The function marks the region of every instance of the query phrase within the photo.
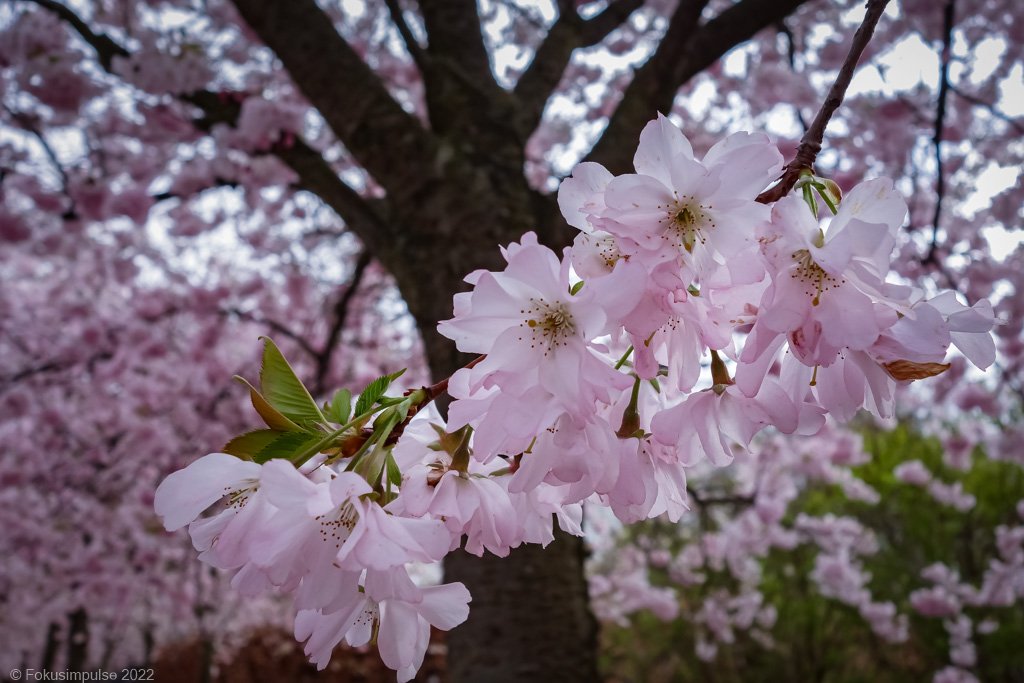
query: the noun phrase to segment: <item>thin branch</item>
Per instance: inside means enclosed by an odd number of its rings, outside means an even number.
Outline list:
[[[449,376],[429,387],[422,387],[426,397],[419,407],[422,408],[441,395],[447,392],[449,383],[451,376]],[[475,358],[464,366],[463,369],[470,369],[485,359],[487,355],[482,355]]]
[[[426,69],[426,57],[424,51],[405,20],[403,11],[399,4],[398,0],[385,0],[385,4],[389,12],[393,22],[396,26],[408,52],[422,75]]]
[[[381,80],[356,51],[338,32],[330,19],[314,0],[232,0],[240,15],[252,30],[280,60],[297,87],[322,116],[330,129],[358,162],[386,191],[396,206],[405,198],[425,191],[441,174],[438,162],[439,143],[416,116],[405,111],[387,89]],[[374,235],[357,231],[364,244],[373,244]],[[432,1],[422,7],[436,7]]]
[[[787,52],[787,58],[791,71],[795,74],[801,73],[796,66],[796,57],[797,53],[795,36],[784,20],[780,20],[777,25],[780,34],[786,38]],[[808,125],[803,115],[803,113],[799,105],[794,104],[793,107],[795,115],[804,133],[808,131]]]
[[[810,0],[741,0],[724,10],[712,20],[700,24],[704,3],[681,2],[668,30],[653,56],[638,69],[601,137],[585,160],[598,162],[614,173],[629,173],[631,169],[637,134],[656,112],[668,113],[681,86],[713,64],[732,48],[750,39],[760,31],[784,18]]]
[[[55,152],[32,117],[22,112],[18,112],[3,104],[3,108],[18,125],[37,139],[47,157],[56,170],[60,178],[63,191],[71,204],[64,214],[64,218],[72,218],[76,215],[74,198],[70,195],[70,188],[69,177],[63,165],[60,161]]]
[[[53,372],[60,372],[84,365],[92,371],[93,366],[98,362],[113,359],[113,354],[108,351],[102,351],[94,354],[83,362],[57,361],[49,361],[36,366],[21,370],[6,377],[0,378],[0,389],[13,385],[22,380],[38,374],[43,374]]]
[[[814,161],[821,149],[825,129],[833,114],[842,103],[846,92],[861,57],[889,0],[868,0],[867,11],[863,21],[853,38],[850,50],[828,95],[811,125],[803,137],[794,159],[787,165],[780,181],[757,197],[757,201],[764,203],[772,203],[785,196],[794,186],[803,170],[813,168]]]
[[[977,106],[982,107],[995,117],[1002,120],[1014,129],[1019,135],[1024,136],[1024,126],[1017,120],[1006,115],[999,111],[990,103],[973,94],[964,91],[952,84],[948,84],[949,91]]]
[[[322,394],[325,390],[325,383],[334,351],[349,315],[351,302],[360,286],[365,273],[372,260],[369,250],[364,249],[357,258],[354,270],[348,285],[333,308],[333,322],[321,351],[317,356],[317,364],[314,385],[316,395]]]
[[[80,36],[96,50],[99,62],[105,70],[111,71],[113,57],[118,56],[126,58],[130,56],[129,51],[105,34],[95,32],[72,10],[63,4],[54,0],[28,0],[56,14],[73,27]]]
[[[754,503],[754,496],[741,496],[737,495],[731,496],[703,497],[696,490],[687,485],[686,489],[688,497],[692,499],[699,507],[704,508],[716,505],[732,505],[736,506],[751,505]]]
[[[932,224],[932,238],[928,253],[923,263],[935,263],[938,246],[939,225],[943,201],[946,187],[942,155],[942,146],[949,90],[949,66],[951,57],[952,32],[954,24],[955,0],[948,0],[944,9],[943,46],[941,57],[940,81],[933,139],[935,149],[936,171],[936,201]]]
[[[538,29],[544,29],[544,23],[542,19],[528,9],[520,6],[518,3],[507,0],[499,0],[498,4],[502,5],[508,10],[516,14],[532,26]],[[571,2],[566,2],[566,0],[556,0],[555,4],[557,5],[560,12],[564,12],[567,5],[571,7]]]
[[[0,384],[13,384],[32,375],[62,370],[68,367],[67,364],[55,362],[47,362],[40,365],[22,370],[0,380]]]
[[[252,312],[243,311],[235,308],[221,310],[221,314],[227,316],[235,316],[242,320],[264,325],[268,327],[272,330],[295,341],[302,350],[308,354],[316,361],[318,353],[306,339],[281,323],[261,315],[256,315]]]
[[[533,59],[517,82],[514,91],[522,109],[524,133],[529,134],[534,130],[539,122],[547,102],[558,85],[576,49],[596,45],[627,20],[631,14],[643,4],[641,0],[614,0],[604,11],[588,20],[582,20],[571,4],[566,2],[555,22],[548,30],[547,35],[536,50]]]
[[[390,224],[386,217],[386,200],[374,200],[372,204],[341,179],[319,152],[312,149],[296,135],[288,144],[276,143],[271,151],[293,170],[299,177],[298,188],[317,195],[338,214],[360,238],[362,242],[379,254],[391,235]],[[209,91],[198,91],[180,96],[181,100],[198,108],[203,114],[192,121],[196,128],[208,133],[217,123],[234,126],[240,114],[243,93],[217,93]],[[111,72],[111,61],[114,56],[129,57],[130,52],[107,36],[95,32],[69,8],[53,0],[30,0],[67,21],[96,52],[98,59],[107,71]]]

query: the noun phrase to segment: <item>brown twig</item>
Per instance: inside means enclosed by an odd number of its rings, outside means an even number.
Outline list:
[[[741,506],[752,505],[754,502],[754,496],[729,495],[706,497],[699,494],[696,490],[687,485],[686,489],[688,497],[701,508],[717,505],[728,505]]]
[[[5,104],[3,108],[10,117],[16,123],[24,130],[34,136],[59,176],[63,192],[70,203],[63,215],[64,218],[74,218],[76,214],[75,207],[75,202],[70,190],[70,181],[67,172],[56,153],[31,115],[14,110]]]
[[[1019,136],[1024,136],[1024,126],[1017,120],[997,110],[993,104],[971,93],[967,92],[952,84],[948,84],[949,91],[955,94],[959,97],[976,106],[984,108],[993,116],[1003,121],[1011,127]]]
[[[942,206],[946,187],[943,165],[942,152],[943,133],[945,125],[949,88],[949,67],[951,56],[952,32],[954,21],[954,0],[948,0],[944,9],[944,32],[940,71],[940,85],[937,100],[937,108],[933,139],[935,149],[936,171],[936,202],[932,225],[932,238],[928,253],[923,262],[937,264],[938,237]]]
[[[452,376],[448,376],[430,387],[422,387],[426,397],[419,407],[423,408],[442,394],[447,392],[449,381]],[[466,364],[462,369],[469,369],[475,366],[486,358],[486,355],[481,355]]]
[[[821,149],[825,129],[833,114],[841,104],[860,59],[889,0],[868,0],[867,10],[864,19],[854,35],[850,50],[828,95],[811,125],[803,136],[795,157],[786,167],[779,182],[759,195],[756,200],[766,204],[774,202],[785,196],[795,185],[802,171],[812,169],[815,160]]]
[[[363,249],[357,257],[353,273],[346,288],[333,308],[334,319],[331,325],[325,342],[320,353],[316,355],[316,369],[314,387],[314,395],[319,395],[325,392],[325,385],[333,354],[349,316],[352,301],[372,260],[369,250]]]
[[[419,70],[423,74],[427,66],[425,53],[409,26],[404,17],[404,14],[398,0],[385,0],[385,4],[394,23],[405,45],[407,51]]]

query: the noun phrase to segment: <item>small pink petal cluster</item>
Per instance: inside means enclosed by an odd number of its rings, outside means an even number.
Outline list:
[[[298,613],[295,631],[312,660],[323,669],[335,644],[363,645],[375,637],[384,662],[407,681],[423,661],[431,625],[447,630],[467,619],[470,596],[461,583],[423,589],[410,580],[407,563],[437,561],[457,547],[504,556],[521,543],[550,543],[555,518],[563,529],[580,536],[583,501],[608,507],[625,524],[664,514],[675,522],[687,511],[686,469],[702,463],[725,466],[765,427],[787,434],[816,434],[829,414],[846,421],[862,408],[890,417],[896,385],[941,373],[950,344],[981,368],[994,362],[992,306],[984,301],[968,309],[949,291],[927,300],[916,289],[887,282],[891,256],[907,208],[888,180],[871,180],[852,189],[826,227],[798,197],[785,197],[770,208],[756,199],[782,168],[782,156],[764,135],[732,134],[698,160],[684,134],[663,116],[643,129],[632,173],[616,177],[597,164],[582,163],[559,190],[559,206],[581,236],[559,257],[530,233],[502,250],[507,266],[500,272],[480,270],[466,277],[473,290],[455,296],[454,317],[438,327],[461,351],[485,355],[449,378],[449,423],[417,419],[405,425],[389,456],[388,490],[336,451],[299,469],[281,458],[262,465],[215,453],[166,478],[154,502],[169,531],[188,525],[201,560],[234,573],[233,586],[248,596],[274,586],[291,593]],[[801,529],[822,547],[813,576],[821,592],[866,611],[877,631],[897,641],[905,632],[890,605],[871,602],[857,555],[871,552],[836,519]],[[757,571],[749,557],[798,543],[794,534],[753,535],[725,526],[704,539],[702,554],[712,569],[728,564],[734,574],[751,578]],[[750,629],[762,606],[745,598],[738,603],[707,604],[701,622],[716,642],[725,642],[733,627]],[[782,517],[789,491],[779,490],[743,522],[768,529]],[[608,599],[623,608],[651,597],[642,587]],[[837,480],[852,498],[877,501],[877,492]],[[222,498],[228,505],[215,516],[199,516]],[[960,505],[958,491],[933,491]],[[836,466],[814,476],[838,476]],[[732,537],[750,539],[742,550]]]

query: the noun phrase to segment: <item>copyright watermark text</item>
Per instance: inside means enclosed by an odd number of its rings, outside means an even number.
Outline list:
[[[124,669],[120,671],[58,671],[27,668],[25,669],[14,669],[9,672],[9,680],[15,683],[40,681],[154,681],[154,669]]]

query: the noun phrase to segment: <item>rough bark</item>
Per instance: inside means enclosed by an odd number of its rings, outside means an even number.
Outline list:
[[[446,580],[461,581],[473,589],[470,620],[451,632],[447,640],[450,650],[449,671],[453,681],[477,683],[511,683],[521,681],[599,681],[596,660],[597,624],[590,611],[585,581],[581,581],[585,548],[579,539],[558,531],[555,541],[545,549],[535,546],[525,546],[515,550],[505,559],[489,555],[479,559],[460,551],[450,555],[445,564]]]

